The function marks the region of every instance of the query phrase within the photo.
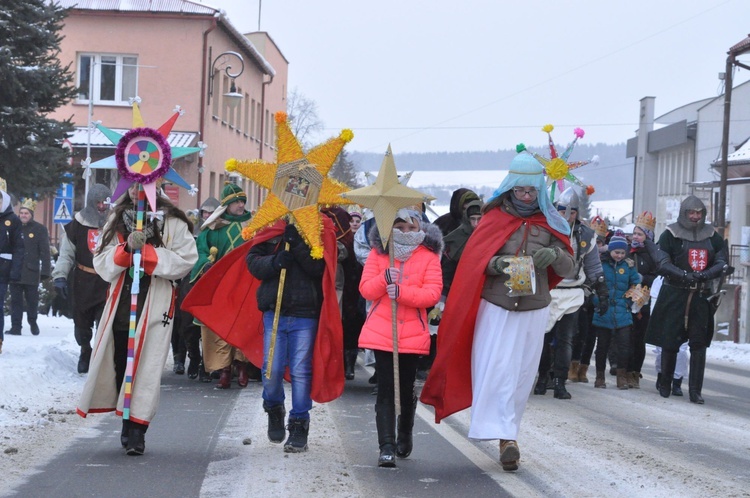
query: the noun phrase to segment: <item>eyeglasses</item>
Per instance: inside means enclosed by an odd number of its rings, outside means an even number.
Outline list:
[[[516,196],[521,197],[527,195],[531,197],[536,197],[538,193],[537,189],[534,187],[513,187],[513,191]]]

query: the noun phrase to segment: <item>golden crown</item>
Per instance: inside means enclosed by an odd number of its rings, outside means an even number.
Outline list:
[[[592,218],[590,222],[590,226],[595,232],[597,236],[602,237],[606,237],[608,230],[608,225],[606,221],[597,215],[596,217]]]
[[[652,232],[655,230],[656,220],[650,211],[646,211],[639,215],[636,219],[635,225],[638,227],[647,229]]]
[[[21,204],[21,208],[25,208],[33,212],[36,210],[37,202],[30,198],[25,198]]]
[[[7,192],[7,184],[5,179],[1,178],[0,179],[0,190]]]

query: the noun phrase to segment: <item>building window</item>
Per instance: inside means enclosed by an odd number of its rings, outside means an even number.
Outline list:
[[[256,102],[252,98],[250,106],[250,129],[249,127],[250,136],[254,138],[256,135]]]
[[[96,104],[129,104],[129,100],[137,95],[138,63],[138,56],[130,55],[104,54],[79,54],[77,82],[79,91],[78,96],[78,102],[89,102],[90,94]]]

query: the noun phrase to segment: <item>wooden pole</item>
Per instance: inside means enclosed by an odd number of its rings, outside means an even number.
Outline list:
[[[271,336],[268,355],[266,366],[266,371],[265,375],[267,379],[271,379],[271,373],[275,351],[275,347],[279,318],[280,317],[281,305],[286,274],[286,268],[282,268],[280,272],[279,286],[278,286],[276,303]],[[285,243],[284,251],[289,251],[290,247],[289,243]]]
[[[398,342],[397,311],[397,303],[395,298],[391,300],[392,324],[393,360],[394,401],[396,418],[401,415],[400,390],[400,376],[399,365]],[[390,267],[393,268],[395,260],[394,255],[392,236],[389,242],[389,257]]]

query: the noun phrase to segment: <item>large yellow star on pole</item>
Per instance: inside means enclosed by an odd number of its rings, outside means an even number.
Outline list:
[[[275,114],[277,125],[277,162],[273,163],[257,160],[246,161],[229,158],[225,166],[228,172],[236,171],[270,191],[268,196],[241,235],[246,239],[250,239],[259,231],[285,217],[297,227],[300,234],[310,248],[312,257],[318,259],[323,257],[323,245],[321,237],[322,225],[318,206],[327,206],[340,204],[352,204],[352,201],[342,198],[341,194],[349,190],[347,186],[328,177],[328,173],[345,144],[353,138],[352,130],[344,129],[340,135],[314,148],[305,154],[301,145],[289,127],[286,113],[280,112]]]
[[[405,185],[400,184],[390,144],[389,145],[374,184],[369,186],[345,192],[342,196],[361,205],[371,209],[374,214],[379,233],[383,242],[383,248],[387,244],[398,209],[419,205],[423,202],[435,199]]]

